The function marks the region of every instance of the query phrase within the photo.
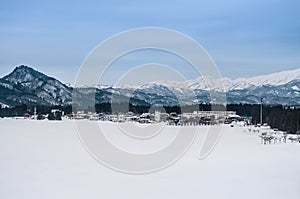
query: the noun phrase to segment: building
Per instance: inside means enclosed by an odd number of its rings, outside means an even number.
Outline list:
[[[169,114],[165,113],[166,112],[162,113],[159,111],[155,111],[154,116],[154,121],[157,122],[166,122],[168,120]]]

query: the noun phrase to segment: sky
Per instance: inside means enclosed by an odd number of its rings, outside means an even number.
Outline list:
[[[0,77],[8,74],[18,65],[25,64],[67,83],[73,83],[80,67],[87,55],[101,42],[111,36],[130,29],[145,27],[159,27],[172,29],[184,33],[198,42],[208,53],[216,64],[222,76],[233,78],[242,77],[248,77],[282,71],[295,69],[300,67],[300,1],[294,0],[254,0],[248,1],[236,0],[230,1],[212,0],[208,1],[192,0],[181,1],[173,0],[160,1],[156,0],[146,1],[120,1],[116,0],[104,1],[18,1],[14,0],[6,1],[0,0]],[[157,62],[171,66],[188,79],[196,78],[198,74],[187,67],[183,61],[165,52],[147,50],[143,52],[136,52],[121,58],[110,68],[103,82],[109,84],[113,82],[115,77],[119,77],[127,71],[139,64],[146,64],[150,62]],[[159,72],[155,70],[152,75]]]

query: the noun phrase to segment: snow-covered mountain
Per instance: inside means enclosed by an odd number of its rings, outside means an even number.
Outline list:
[[[300,68],[297,68],[299,69],[286,71],[271,74],[267,75],[263,75],[250,78],[239,78],[235,80],[232,81],[232,84],[229,90],[244,89],[254,86],[259,87],[268,85],[271,86],[279,86],[284,85],[296,80],[300,81]]]
[[[13,72],[6,76],[2,78],[2,81],[6,81],[7,87],[11,89],[15,87],[19,87],[20,91],[19,95],[22,96],[26,93],[32,95],[34,99],[33,99],[28,103],[34,103],[46,105],[54,105],[67,104],[71,104],[72,98],[72,89],[54,78],[48,76],[29,67],[22,65],[15,68]]]
[[[265,105],[266,104],[300,105],[300,68],[295,70],[276,73],[248,78],[239,78],[234,80],[227,78],[217,79],[207,76],[181,82],[166,81],[162,82],[154,82],[141,85],[133,85],[129,86],[123,85],[117,87],[107,86],[88,86],[80,89],[76,89],[85,100],[89,100],[89,96],[95,96],[96,103],[101,103],[112,102],[116,103],[129,102],[135,105],[164,105],[168,106],[183,105],[187,105],[201,103],[211,103],[214,101],[210,97],[211,92],[222,94],[226,94],[227,99],[227,103],[248,103],[253,104],[260,103],[260,98],[263,97]],[[0,104],[2,107],[7,106],[13,106],[23,104],[52,105],[70,105],[72,102],[72,96],[73,88],[64,84],[52,77],[50,77],[31,68],[23,65],[18,67],[10,74],[0,79]]]
[[[233,80],[226,77],[220,79],[216,79],[212,77],[208,76],[198,77],[198,78],[181,82],[163,81],[165,82],[155,82],[162,85],[173,88],[182,89],[188,88],[192,90],[211,90],[224,91],[226,92],[236,90],[242,90],[247,89],[252,87],[275,86],[279,86],[287,84],[293,81],[300,81],[300,67],[298,69],[269,74],[267,75],[263,75],[247,78],[238,78]]]
[[[226,93],[227,103],[246,103],[255,104],[260,103],[260,98],[264,98],[264,103],[269,104],[298,105],[300,105],[300,67],[299,69],[252,77],[250,78],[239,78],[233,80],[225,77],[220,79],[215,79],[209,76],[200,77],[195,79],[183,81],[184,82],[168,81],[154,82],[143,85],[134,85],[126,86],[129,88],[137,90],[144,93],[155,93],[159,94],[164,93],[166,97],[168,92],[164,92],[165,88],[174,94],[179,101],[187,104],[202,103],[211,103],[210,94],[211,90],[218,93]],[[122,84],[122,88],[127,87]]]

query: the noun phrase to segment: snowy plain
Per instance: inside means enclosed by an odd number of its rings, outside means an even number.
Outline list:
[[[199,127],[196,140],[184,156],[169,167],[154,173],[144,174],[127,174],[118,172],[104,166],[90,156],[81,143],[74,126],[74,121],[66,120],[55,122],[45,121],[7,119],[0,119],[0,199],[13,198],[113,198],[256,198],[279,198],[300,199],[300,143],[289,143],[262,145],[257,135],[249,131],[244,127],[234,127],[226,126],[213,152],[206,158],[202,160],[198,159],[200,147],[209,126]],[[129,150],[151,150],[156,147],[161,147],[163,142],[168,143],[177,127],[167,126],[168,130],[167,134],[156,139],[160,142],[156,145],[139,144],[134,141],[126,141],[121,131],[114,127],[114,123],[106,122],[98,122],[100,126],[111,132],[110,138],[121,146]],[[96,122],[94,121],[81,121],[85,122]],[[149,147],[144,149],[143,146]]]

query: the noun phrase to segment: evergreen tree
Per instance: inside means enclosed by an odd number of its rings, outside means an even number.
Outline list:
[[[48,120],[55,120],[56,119],[54,114],[53,113],[49,113],[48,116]]]

